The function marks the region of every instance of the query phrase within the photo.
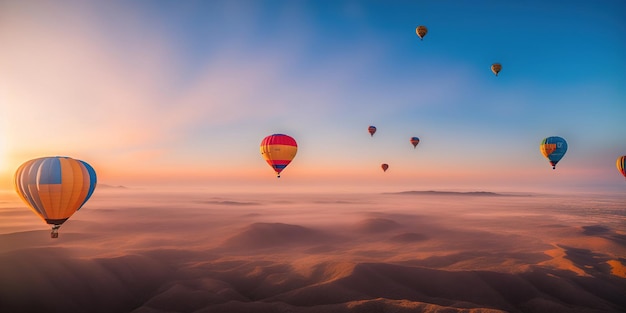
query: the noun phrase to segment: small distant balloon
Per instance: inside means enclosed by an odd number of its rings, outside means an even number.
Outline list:
[[[266,161],[274,170],[278,178],[280,178],[280,173],[291,163],[297,152],[297,142],[291,137],[284,134],[274,134],[264,138],[260,145],[260,152]]]
[[[389,167],[389,165],[385,163],[381,164],[381,167],[384,172],[386,172]]]
[[[616,165],[619,172],[626,178],[626,155],[622,156],[620,156],[617,160]]]
[[[499,63],[495,63],[491,65],[491,71],[496,75],[494,76],[498,76],[498,74],[501,70],[502,69],[502,65]]]
[[[540,150],[543,155],[547,158],[554,169],[556,165],[562,158],[565,154],[567,150],[568,146],[566,141],[562,138],[557,136],[552,136],[543,139],[540,145]]]
[[[426,26],[421,25],[416,27],[416,34],[419,36],[420,40],[423,40],[424,36],[427,34],[428,30]]]
[[[420,140],[418,137],[411,137],[410,142],[414,147],[414,150],[418,144],[419,144]]]
[[[372,136],[376,133],[376,129],[377,130],[375,126],[369,126],[368,129],[369,134]]]
[[[43,157],[24,162],[17,170],[14,177],[14,185],[19,196],[32,210],[48,224],[52,225],[51,238],[58,238],[58,228],[87,202],[95,190],[97,179],[94,169],[86,162],[68,157]]]

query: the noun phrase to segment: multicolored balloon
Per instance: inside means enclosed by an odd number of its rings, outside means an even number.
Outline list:
[[[498,74],[501,70],[502,69],[502,65],[499,63],[493,63],[491,66],[491,71],[496,75],[494,76],[498,76]]]
[[[264,138],[260,145],[260,152],[268,164],[273,168],[276,173],[278,178],[280,178],[280,173],[291,163],[297,152],[297,144],[294,138],[284,134],[274,134]]]
[[[389,165],[385,163],[381,164],[381,167],[384,172],[386,172],[389,167]]]
[[[551,136],[543,139],[540,145],[540,150],[543,155],[549,160],[554,170],[556,165],[566,153],[568,147],[567,142],[563,138],[556,136]]]
[[[34,159],[26,162],[19,167],[15,173],[14,182],[17,193],[30,208],[48,224],[52,225],[51,238],[57,238],[60,226],[85,204],[92,195],[95,189],[97,180],[95,171],[90,165],[83,161],[70,158],[71,157],[46,157]]]
[[[426,26],[421,25],[416,27],[416,33],[420,39],[421,40],[423,40],[423,37],[427,34],[428,30]]]
[[[368,129],[368,131],[372,137],[374,135],[377,129],[375,126],[369,126]]]
[[[410,141],[411,143],[414,147],[414,149],[415,149],[417,145],[418,145],[420,141],[418,137],[411,137]]]
[[[626,179],[626,155],[625,155],[618,158],[616,164],[618,170]]]

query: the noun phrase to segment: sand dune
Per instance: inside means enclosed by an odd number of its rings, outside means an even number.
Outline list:
[[[376,195],[360,198],[325,195],[321,202],[312,197],[273,199],[255,195],[205,201],[206,195],[148,197],[145,201],[129,200],[123,195],[133,191],[125,190],[107,197],[103,194],[62,227],[60,239],[50,240],[48,226],[29,221],[33,214],[26,210],[21,211],[10,201],[0,206],[0,214],[6,219],[19,219],[22,231],[0,232],[0,312],[11,312],[405,312],[626,312],[626,250],[619,236],[626,231],[611,215],[603,219],[597,212],[592,223],[575,207],[560,205],[557,198],[536,196],[515,198],[515,204],[506,205],[514,197],[476,197],[466,205],[452,198],[413,195],[421,201],[406,201],[395,195]],[[611,209],[613,213],[623,205],[620,199]]]
[[[329,239],[329,235],[323,233],[323,232],[300,226],[281,223],[255,223],[246,227],[242,231],[226,240],[221,247],[253,249],[292,245],[303,244],[314,244],[321,243]]]
[[[587,226],[582,226],[583,231],[582,232],[584,235],[601,237],[615,242],[623,246],[626,246],[626,234],[622,234],[614,232],[611,228],[603,225],[591,225]]]
[[[409,232],[405,232],[407,233],[402,233],[389,238],[389,240],[393,242],[397,242],[408,243],[421,241],[429,239],[427,235]]]
[[[360,232],[367,233],[374,233],[385,232],[397,229],[401,227],[401,225],[394,221],[389,219],[381,218],[370,218],[358,222],[355,226],[355,229]]]
[[[148,300],[152,290],[164,281],[170,271],[157,262],[145,257],[131,255],[113,259],[101,259],[87,260],[72,258],[70,252],[63,249],[42,248],[34,250],[28,249],[0,255],[0,276],[2,280],[0,287],[0,304],[2,312],[123,312]]]

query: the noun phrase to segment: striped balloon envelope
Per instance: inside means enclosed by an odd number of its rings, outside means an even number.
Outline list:
[[[415,149],[418,144],[419,144],[420,140],[418,137],[411,137],[410,142],[414,147]]]
[[[85,162],[67,157],[44,157],[27,161],[18,168],[15,174],[14,181],[17,193],[30,208],[48,224],[52,225],[51,238],[58,238],[58,228],[87,202],[93,193],[97,182],[96,174],[93,168]]]
[[[369,126],[368,129],[368,131],[373,138],[374,133],[375,134],[377,130],[377,128],[375,126]]]
[[[626,178],[626,155],[624,156],[620,156],[617,160],[616,165],[619,172]]]
[[[266,161],[274,170],[279,178],[282,171],[291,163],[297,152],[297,144],[294,138],[284,134],[274,134],[264,138],[260,145],[260,152]]]
[[[566,141],[562,138],[557,136],[552,136],[543,139],[540,145],[540,150],[543,155],[547,158],[554,169],[556,165],[562,158],[565,154],[567,150],[568,146]]]

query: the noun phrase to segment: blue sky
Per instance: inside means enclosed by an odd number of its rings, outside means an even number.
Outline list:
[[[577,189],[624,190],[614,164],[617,156],[626,154],[626,39],[626,5],[625,1],[314,1],[31,1],[3,1],[0,5],[0,59],[0,90],[5,170],[8,177],[22,161],[47,154],[68,154],[91,162],[105,182],[131,184],[141,175],[151,182],[178,175],[181,182],[248,181],[263,183],[273,175],[257,151],[262,137],[274,133],[290,133],[301,145],[295,161],[282,175],[303,184],[307,182],[378,183],[380,162],[389,162],[388,183],[401,188],[489,188],[495,186],[514,189],[555,184]],[[568,139],[569,150],[554,173],[537,148],[542,138],[555,135]],[[426,25],[430,30],[422,42],[415,34],[416,25]],[[504,67],[498,78],[489,71],[492,62],[500,62]],[[423,140],[415,151],[408,140],[415,135]],[[367,133],[368,125],[377,125],[378,133],[371,139]]]

